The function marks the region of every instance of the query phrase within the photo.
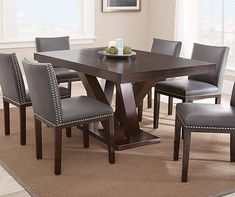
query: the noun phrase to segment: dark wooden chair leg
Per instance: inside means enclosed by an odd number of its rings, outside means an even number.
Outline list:
[[[182,176],[181,181],[183,182],[187,182],[188,172],[189,156],[190,149],[191,137],[191,131],[187,129],[184,129],[184,134],[183,151],[183,157],[182,172]]]
[[[230,160],[231,162],[235,162],[235,133],[231,133],[230,136]]]
[[[107,126],[108,124],[107,133],[107,141],[108,147],[109,163],[111,164],[115,163],[115,150],[114,135],[114,117],[110,117],[108,120]]]
[[[72,82],[68,82],[68,88],[70,92],[71,95],[72,89]]]
[[[72,135],[71,131],[71,127],[67,128],[66,129],[66,135],[67,137],[71,137]]]
[[[182,139],[184,139],[184,128],[182,128]]]
[[[155,129],[158,128],[159,120],[160,104],[160,94],[158,94],[155,90],[154,95],[154,115],[153,126]]]
[[[168,99],[168,115],[172,115],[173,105],[173,97],[169,96]]]
[[[83,125],[83,144],[84,148],[89,148],[89,124],[85,124],[87,125]]]
[[[7,101],[3,100],[4,108],[4,123],[5,135],[10,135],[10,114],[9,103]]]
[[[140,122],[142,121],[143,111],[143,101],[142,101],[138,108],[138,118]]]
[[[147,98],[148,99],[147,106],[148,108],[152,108],[152,87],[148,93]]]
[[[54,171],[55,175],[60,175],[61,173],[61,161],[62,145],[62,129],[60,128],[55,128],[55,151],[54,155],[55,153],[54,164]]]
[[[190,98],[184,97],[186,98],[182,99],[182,102],[185,103],[193,103],[193,100],[188,99]],[[184,128],[182,128],[182,139],[184,139]]]
[[[221,104],[221,95],[217,95],[219,96],[215,97],[215,104]]]
[[[19,107],[20,113],[20,143],[21,145],[25,145],[26,143],[26,108],[25,106],[21,106]]]
[[[179,157],[179,153],[180,141],[181,122],[177,114],[176,113],[175,124],[175,130],[174,145],[174,158],[173,156],[174,161],[178,161]]]
[[[42,159],[42,136],[41,125],[41,121],[39,121],[39,120],[35,118],[34,120],[35,128],[35,133],[36,149],[36,158],[39,159],[37,160]]]

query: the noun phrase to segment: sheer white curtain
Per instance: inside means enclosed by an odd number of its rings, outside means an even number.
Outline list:
[[[175,39],[183,42],[183,48],[182,46],[181,56],[186,57],[190,57],[191,55],[192,47],[194,42],[198,42],[198,38],[199,30],[198,26],[199,24],[199,20],[198,13],[199,15],[198,9],[198,5],[199,1],[197,0],[176,0],[177,5],[176,10],[175,34]]]
[[[182,56],[186,57],[190,57],[192,49],[193,43],[196,42],[204,44],[222,46],[220,45],[224,45],[230,47],[229,58],[228,57],[227,69],[235,70],[235,0],[176,0],[177,4],[176,11],[176,16],[175,39],[183,41]]]

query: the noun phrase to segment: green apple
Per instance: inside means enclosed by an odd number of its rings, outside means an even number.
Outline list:
[[[123,53],[124,54],[131,54],[132,50],[132,48],[127,46],[124,46]]]

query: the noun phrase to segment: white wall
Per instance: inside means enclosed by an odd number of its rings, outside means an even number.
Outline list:
[[[101,12],[101,1],[96,1],[96,13],[95,15],[96,19],[95,24],[96,22],[95,29],[97,39],[95,43],[96,46],[102,46],[106,45],[108,41],[117,38],[123,38],[127,45],[131,46],[134,48],[147,50],[149,47],[149,40],[150,42],[149,35],[149,0],[142,0],[141,12],[129,12],[109,13],[105,13]]]
[[[174,39],[175,20],[175,16],[176,0],[149,0],[149,4],[150,24],[150,37],[156,37],[166,39]]]

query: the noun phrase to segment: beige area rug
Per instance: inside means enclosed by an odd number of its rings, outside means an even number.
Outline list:
[[[62,166],[62,176],[54,176],[53,171],[53,142],[54,140],[53,131],[44,125],[43,128],[43,160],[39,161],[35,159],[35,146],[33,121],[31,107],[27,111],[27,146],[19,146],[19,133],[18,110],[14,108],[11,111],[11,136],[4,136],[3,131],[3,118],[2,111],[0,111],[0,159],[25,183],[40,197],[117,197],[133,197],[144,196],[148,197],[165,196],[184,197],[189,196],[194,197],[213,196],[219,193],[231,190],[235,188],[235,163],[229,163],[229,135],[219,134],[192,134],[192,140],[188,183],[180,183],[182,159],[181,161],[182,150],[182,145],[180,153],[180,161],[174,162],[172,158],[173,152],[174,120],[174,116],[170,116],[166,115],[166,105],[162,103],[161,108],[160,128],[156,130],[152,130],[152,110],[145,110],[143,119],[142,128],[161,138],[161,143],[118,152],[116,152],[116,162],[113,166],[109,164],[105,145],[96,140],[91,137],[90,148],[85,150],[82,145],[82,137],[81,133],[77,128],[73,128],[72,133],[72,138],[63,137]]]

